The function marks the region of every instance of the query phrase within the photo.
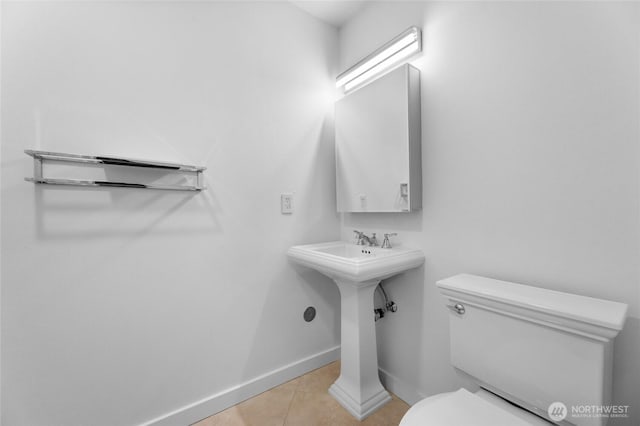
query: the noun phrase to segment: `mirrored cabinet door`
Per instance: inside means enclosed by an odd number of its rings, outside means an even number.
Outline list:
[[[404,65],[367,85],[347,95],[336,103],[335,120],[337,206],[338,212],[404,212],[418,210],[422,208],[421,167],[421,142],[419,70],[409,65]]]

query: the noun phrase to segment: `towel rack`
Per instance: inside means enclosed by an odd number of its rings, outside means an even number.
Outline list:
[[[26,181],[43,184],[100,187],[117,187],[190,191],[199,191],[204,189],[202,174],[206,167],[195,166],[176,163],[161,162],[120,157],[82,155],[32,150],[23,151],[34,159],[34,176],[25,178]],[[96,164],[123,166],[189,172],[195,173],[195,185],[163,185],[108,181],[49,178],[43,177],[43,161],[71,162],[75,163]]]

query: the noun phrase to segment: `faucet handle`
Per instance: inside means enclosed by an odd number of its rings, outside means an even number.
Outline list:
[[[361,245],[362,244],[362,240],[363,238],[364,232],[362,232],[357,230],[353,230],[353,231],[356,235],[356,243],[357,245]]]
[[[399,235],[396,233],[385,233],[384,235],[384,239],[381,248],[388,248],[388,249],[392,248],[389,238],[390,237]]]

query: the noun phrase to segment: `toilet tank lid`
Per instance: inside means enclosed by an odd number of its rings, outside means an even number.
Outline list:
[[[466,295],[474,296],[528,309],[603,327],[619,331],[624,325],[628,306],[623,303],[567,293],[468,274],[460,274],[437,282],[439,288],[448,290]]]

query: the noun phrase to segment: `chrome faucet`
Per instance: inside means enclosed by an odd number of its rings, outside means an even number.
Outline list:
[[[393,236],[397,236],[397,233],[388,233],[390,234],[385,233],[384,235],[384,239],[381,248],[385,248],[389,249],[392,248],[389,238],[389,237]]]
[[[365,233],[360,231],[354,230],[354,232],[357,236],[357,240],[356,244],[358,245],[362,245],[377,246],[378,244],[376,236],[376,233],[373,233],[371,237],[367,236]]]

